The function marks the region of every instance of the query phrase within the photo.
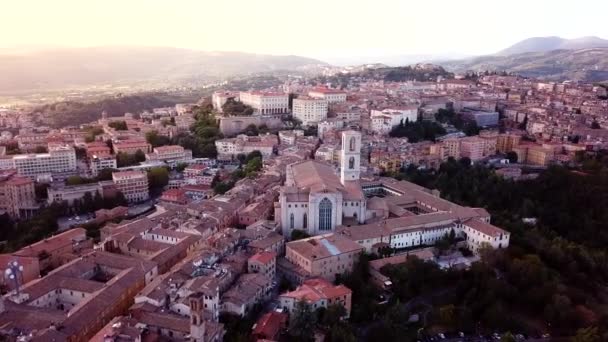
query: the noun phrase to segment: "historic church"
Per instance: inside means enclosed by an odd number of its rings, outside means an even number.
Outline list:
[[[366,206],[366,200],[359,181],[360,167],[361,133],[356,131],[344,131],[342,135],[342,142],[340,176],[335,173],[331,165],[313,160],[309,160],[287,165],[285,185],[281,189],[279,200],[279,207],[275,215],[280,222],[284,236],[289,237],[294,229],[302,230],[311,235],[324,234],[335,230],[337,226],[349,224],[360,224],[365,222]]]

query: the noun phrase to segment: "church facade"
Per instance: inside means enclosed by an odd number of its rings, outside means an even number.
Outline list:
[[[342,142],[340,178],[331,165],[313,160],[303,161],[287,166],[285,184],[281,189],[279,197],[279,204],[275,217],[279,220],[284,236],[288,238],[293,230],[301,230],[310,235],[317,235],[332,232],[339,226],[349,224],[361,224],[365,222],[366,200],[359,181],[360,167],[361,133],[354,131],[345,131],[342,135]]]

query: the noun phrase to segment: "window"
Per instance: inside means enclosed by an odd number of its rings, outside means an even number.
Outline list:
[[[332,226],[332,203],[328,198],[324,198],[319,205],[319,230],[331,230]]]
[[[294,229],[294,215],[292,212],[290,215],[290,228],[293,229]]]
[[[349,169],[354,169],[355,158],[354,157],[350,157],[349,162]]]
[[[355,137],[351,137],[350,139],[349,148],[350,151],[355,151],[356,144],[356,140]]]
[[[303,221],[302,226],[305,230],[307,227],[307,213],[304,213],[303,216]]]

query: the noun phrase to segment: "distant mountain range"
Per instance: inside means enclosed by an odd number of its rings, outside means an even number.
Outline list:
[[[591,82],[597,82],[608,81],[608,48],[589,48],[574,50],[557,50],[537,52],[530,52],[504,56],[496,55],[484,56],[465,60],[449,61],[438,63],[450,71],[461,73],[468,71],[482,72],[486,70],[493,71],[508,71],[524,76],[557,81],[572,80]]]
[[[551,36],[547,37],[534,37],[523,40],[497,53],[497,54],[502,56],[532,52],[544,52],[556,50],[575,50],[602,47],[608,47],[608,40],[593,36],[590,36],[573,39],[567,39],[555,36]]]
[[[221,77],[286,70],[297,70],[326,64],[318,60],[293,55],[287,56],[264,55],[236,52],[210,52],[177,48],[155,47],[93,47],[89,48],[62,48],[32,51],[0,49],[0,92],[62,88],[80,86],[148,81],[193,80],[198,78]]]
[[[492,71],[504,71],[516,73],[523,76],[557,81],[570,80],[593,82],[608,81],[608,41],[597,37],[585,37],[574,39],[566,39],[558,37],[534,37],[519,42],[495,54],[465,59],[436,62],[452,72],[461,73],[468,71],[482,72],[487,70]]]

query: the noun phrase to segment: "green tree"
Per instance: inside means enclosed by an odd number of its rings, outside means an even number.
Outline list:
[[[178,172],[182,172],[187,168],[189,164],[187,163],[178,163],[175,168]]]
[[[161,146],[170,145],[171,141],[168,137],[160,135],[158,133],[155,129],[154,131],[150,131],[145,134],[146,140],[153,147],[157,147]]]
[[[293,230],[292,230],[290,238],[291,238],[291,241],[294,241],[302,239],[308,238],[311,236],[303,230],[295,229]]]
[[[572,342],[598,342],[602,341],[602,340],[597,327],[589,327],[585,328],[582,328],[577,330],[576,335],[572,338]]]
[[[108,124],[109,127],[114,128],[114,129],[119,131],[122,130],[129,130],[125,121],[113,121]]]
[[[313,336],[312,332],[314,331],[316,324],[316,318],[315,314],[312,310],[311,305],[304,301],[300,301],[296,303],[296,304],[291,317],[288,331],[290,336],[298,341],[313,341]]]
[[[327,327],[333,327],[337,325],[341,322],[342,318],[346,316],[347,313],[345,307],[340,304],[330,304],[324,311],[320,318],[320,322]]]
[[[511,332],[507,331],[501,337],[500,341],[503,342],[516,342],[516,340],[514,336],[513,336]]]
[[[139,163],[144,161],[146,160],[145,153],[141,150],[137,150],[134,155],[134,158],[135,162]]]
[[[169,173],[166,167],[152,167],[147,173],[149,185],[150,188],[161,188],[167,185],[169,180]]]
[[[48,149],[44,146],[37,146],[34,151],[36,153],[48,153]]]

